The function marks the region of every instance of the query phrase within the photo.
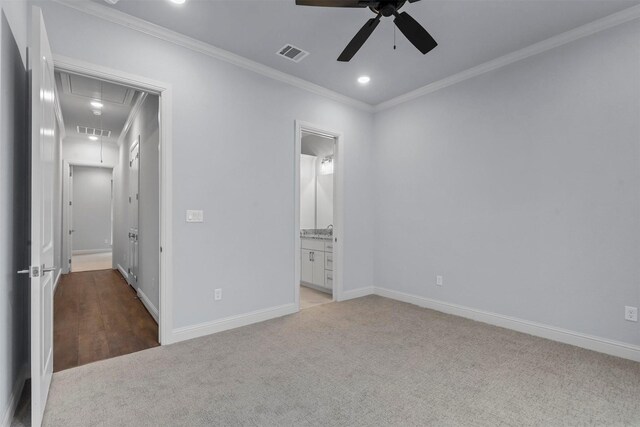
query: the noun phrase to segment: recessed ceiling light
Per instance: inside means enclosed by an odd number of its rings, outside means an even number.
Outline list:
[[[101,102],[97,101],[91,101],[90,104],[92,107],[97,108],[102,108],[103,106],[103,104]]]
[[[178,4],[184,4],[186,0],[169,0],[173,3]]]
[[[96,136],[89,136],[89,139],[93,141],[97,141],[98,139],[98,137]]]
[[[102,114],[102,112],[101,111],[96,109],[97,110],[92,110],[93,114],[97,116],[103,115]]]
[[[357,81],[359,81],[357,82],[364,85],[370,82],[370,77],[365,75],[358,77]]]

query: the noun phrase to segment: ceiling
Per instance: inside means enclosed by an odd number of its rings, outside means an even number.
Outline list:
[[[640,0],[424,0],[404,6],[402,10],[408,12],[429,31],[440,45],[431,52],[423,56],[397,31],[397,50],[393,49],[394,27],[390,18],[384,18],[369,40],[348,64],[335,61],[348,42],[373,14],[368,9],[326,8],[296,6],[294,0],[188,0],[181,6],[165,0],[120,0],[113,8],[202,41],[372,105],[377,104],[457,73],[632,6],[639,4]],[[275,55],[288,42],[311,53],[298,64]],[[355,79],[364,74],[371,76],[371,82],[366,86],[359,85]],[[92,0],[106,6],[104,0]]]
[[[302,132],[301,141],[301,154],[309,155],[322,158],[330,156],[334,154],[334,139],[320,136],[315,134],[307,133]]]
[[[66,136],[73,137],[86,138],[88,143],[95,143],[101,141],[91,141],[82,128],[79,132],[78,126],[93,129],[110,131],[110,136],[102,136],[102,142],[116,143],[124,127],[133,106],[141,92],[130,88],[82,76],[57,71],[55,75],[62,115],[64,121]],[[97,109],[90,104],[93,100],[98,100],[103,104],[103,108]],[[93,113],[94,110],[100,110],[102,114],[98,116]],[[90,129],[88,133],[94,133]]]

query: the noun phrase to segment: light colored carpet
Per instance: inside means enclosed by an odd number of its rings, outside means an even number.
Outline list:
[[[300,285],[300,309],[304,309],[312,307],[323,304],[329,303],[333,301],[332,295]]]
[[[50,426],[370,426],[390,425],[479,426],[640,425],[640,364],[374,296],[349,301],[321,305],[285,317],[165,347],[160,347],[55,373],[43,425]]]
[[[103,252],[99,253],[72,255],[72,272],[79,272],[112,269],[112,252]]]

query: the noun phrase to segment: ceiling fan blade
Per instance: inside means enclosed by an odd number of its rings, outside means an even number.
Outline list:
[[[403,12],[395,15],[394,23],[405,36],[418,50],[424,54],[426,54],[438,45],[431,35],[416,21],[406,12]]]
[[[301,6],[307,6],[330,7],[342,7],[363,8],[368,6],[359,0],[296,0],[296,5]]]
[[[421,0],[407,0],[410,2],[408,3],[413,3]]]
[[[358,32],[349,43],[343,51],[338,58],[338,61],[345,62],[349,62],[352,58],[358,51],[363,45],[370,36],[377,26],[379,24],[381,15],[379,15],[375,18],[370,18],[365,24]]]

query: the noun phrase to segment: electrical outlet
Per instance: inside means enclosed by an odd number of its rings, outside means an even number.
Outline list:
[[[638,321],[638,308],[636,307],[629,306],[625,306],[625,320],[636,322]]]
[[[215,289],[214,292],[214,300],[217,301],[221,300],[222,298],[222,289]]]
[[[439,286],[443,286],[443,276],[439,275],[437,275],[436,278],[436,285]]]

